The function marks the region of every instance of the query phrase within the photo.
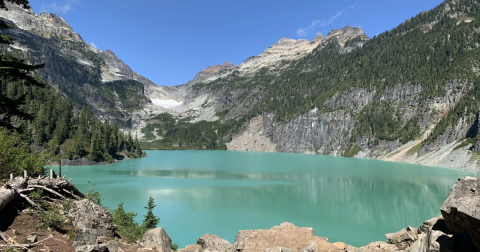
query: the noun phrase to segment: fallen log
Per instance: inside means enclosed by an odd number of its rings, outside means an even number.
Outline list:
[[[8,244],[9,243],[8,238],[4,233],[0,231],[0,239],[1,239],[6,243]]]
[[[40,207],[23,193],[32,191],[32,189],[36,188],[40,188],[61,198],[65,198],[64,194],[70,197],[72,197],[77,199],[85,197],[83,193],[78,190],[74,185],[62,177],[53,178],[40,176],[37,178],[26,177],[26,173],[24,173],[24,177],[18,177],[12,178],[2,187],[0,187],[0,210],[16,199],[17,197],[21,197],[27,201],[31,206]]]
[[[40,241],[30,244],[16,244],[0,245],[0,248],[18,248],[26,250],[35,246],[53,237],[51,234],[50,236]]]
[[[80,197],[80,198],[84,198],[84,194],[79,191],[75,186],[63,178],[62,177],[52,178],[46,177],[48,178],[32,178],[28,179],[28,186],[42,186],[51,189],[59,189],[54,191],[62,191],[62,189],[65,189]]]
[[[49,192],[55,195],[60,197],[61,198],[66,198],[63,195],[55,191],[44,186],[34,185],[30,185],[27,187],[32,188],[40,188]]]
[[[28,186],[27,185],[26,180],[20,177],[16,177],[7,182],[3,187],[0,187],[0,210],[2,209],[11,202],[18,196],[18,194],[17,190],[24,189]]]
[[[31,205],[37,208],[41,209],[40,206],[39,206],[29,198],[25,195],[23,194],[17,194],[24,199]]]

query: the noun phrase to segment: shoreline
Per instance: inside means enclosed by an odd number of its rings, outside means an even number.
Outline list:
[[[90,160],[85,158],[73,159],[72,160],[68,159],[62,159],[61,163],[63,168],[63,166],[88,166],[105,165],[114,164],[120,161],[138,159],[149,157],[145,154],[140,157],[136,158],[129,158],[122,155],[124,157],[121,159],[113,159],[113,163],[104,162],[106,161],[99,162]],[[53,162],[49,162],[45,165],[47,166],[54,167],[59,167],[59,163],[60,162],[57,161]]]
[[[324,155],[308,152],[280,152],[276,151],[272,152],[260,151],[255,151],[233,150],[207,150],[185,149],[142,149],[145,151],[218,151],[235,152],[258,153],[276,153],[291,154],[312,155],[328,157],[348,158],[352,159],[365,160],[376,160],[389,163],[408,164],[415,165],[423,167],[428,167],[448,169],[455,170],[467,171],[476,172],[480,171],[480,167],[477,166],[475,169],[450,167],[442,166],[426,165],[419,163],[402,161],[386,160],[382,159],[386,156],[388,156],[388,154],[384,156],[380,156],[379,158],[375,158],[357,157],[358,156],[350,157],[338,156],[328,155]]]

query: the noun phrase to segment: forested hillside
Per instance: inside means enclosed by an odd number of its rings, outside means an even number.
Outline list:
[[[72,101],[63,97],[53,88],[48,85],[44,88],[34,87],[27,87],[17,82],[5,81],[6,85],[2,85],[2,93],[8,97],[16,98],[25,95],[25,104],[21,110],[34,116],[34,120],[30,122],[25,120],[17,120],[16,124],[22,132],[24,139],[33,144],[48,158],[53,160],[86,158],[93,161],[112,163],[113,159],[134,158],[144,156],[137,140],[134,140],[130,133],[124,134],[119,128],[118,124],[111,126],[107,117],[103,123],[93,115],[90,108],[86,105],[79,111]]]
[[[396,152],[402,152],[403,161],[434,164],[435,153],[444,147],[447,154],[458,150],[474,154],[478,132],[477,120],[480,104],[477,99],[480,86],[478,75],[480,50],[480,4],[473,0],[452,1],[448,0],[430,11],[425,11],[401,24],[393,30],[385,32],[350,50],[343,49],[357,44],[360,38],[353,38],[343,44],[335,39],[328,39],[307,56],[294,62],[284,61],[282,66],[266,68],[248,77],[234,72],[224,77],[193,85],[193,93],[199,96],[208,95],[221,121],[235,120],[242,125],[234,127],[239,131],[216,136],[217,143],[226,138],[234,139],[259,134],[266,139],[278,151],[316,153],[320,154],[385,158]],[[253,118],[261,118],[262,124],[257,133],[251,131]],[[463,164],[476,160],[467,158]],[[201,140],[203,135],[196,135]]]

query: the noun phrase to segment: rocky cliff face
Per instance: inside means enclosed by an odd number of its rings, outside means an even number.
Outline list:
[[[58,15],[43,13],[39,15],[30,10],[26,10],[15,5],[7,3],[8,11],[0,9],[0,17],[12,23],[17,28],[1,31],[7,35],[11,35],[15,40],[16,44],[2,48],[4,52],[26,60],[31,63],[46,63],[45,68],[39,70],[39,74],[60,92],[70,99],[78,106],[90,105],[98,116],[107,116],[121,123],[123,127],[128,128],[132,126],[130,122],[135,110],[139,110],[151,103],[145,96],[146,90],[150,91],[149,87],[154,85],[147,79],[134,72],[109,50],[104,52],[90,46]]]
[[[219,72],[191,85],[184,100],[186,104],[207,105],[195,107],[199,111],[214,111],[219,117],[208,118],[224,120],[233,119],[246,121],[227,146],[231,150],[256,151],[274,151],[342,156],[349,156],[415,163],[423,165],[473,169],[477,167],[476,153],[480,148],[470,142],[478,133],[478,108],[470,113],[473,100],[474,81],[460,76],[446,78],[432,88],[429,81],[424,82],[405,80],[403,76],[410,75],[399,65],[395,70],[387,59],[368,59],[378,65],[368,68],[361,55],[373,52],[368,49],[362,50],[364,46],[369,45],[369,39],[360,28],[347,27],[333,30],[325,37],[320,34],[311,41],[283,38],[259,55],[249,58],[239,65]],[[447,1],[431,11],[422,13],[372,43],[386,45],[381,51],[393,60],[402,58],[401,54],[413,54],[408,49],[397,55],[398,51],[387,51],[393,43],[414,45],[421,35],[414,40],[412,34],[427,34],[422,39],[438,40],[430,30],[435,30],[439,34],[453,34],[459,29],[473,37],[478,37],[478,30],[473,26],[474,19],[469,17],[475,14],[470,1]],[[385,117],[398,125],[389,126],[391,132],[380,138],[374,136],[374,126],[383,124],[370,116],[383,105],[384,111],[379,116],[391,115]],[[395,72],[377,80],[373,78],[367,85],[360,85],[362,76],[356,69],[369,72]],[[478,74],[478,62],[468,61],[464,77]],[[306,103],[294,115],[279,119],[279,113],[297,106]],[[336,64],[321,57],[337,57],[339,62],[356,62],[347,66],[339,64],[334,68],[326,64]],[[453,23],[448,29],[438,25],[441,20]],[[464,53],[465,57],[471,57],[471,50],[476,50],[478,46],[473,45]],[[336,78],[323,74],[308,74],[322,71],[331,73]],[[324,89],[309,88],[309,86],[324,85]],[[412,134],[416,136],[400,139],[402,135]],[[305,93],[295,93],[297,89],[306,89]],[[370,132],[363,129],[366,124],[370,125]],[[197,102],[200,96],[205,103]],[[427,61],[435,55],[426,56]],[[384,77],[399,75],[392,79]],[[420,75],[432,70],[426,69]],[[350,55],[343,58],[337,55]],[[408,59],[402,59],[408,65]],[[312,95],[318,99],[309,99]],[[269,107],[273,102],[277,105]]]

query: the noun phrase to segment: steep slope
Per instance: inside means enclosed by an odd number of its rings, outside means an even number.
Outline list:
[[[478,134],[478,116],[480,104],[477,100],[480,84],[478,77],[480,45],[480,15],[479,2],[471,0],[451,0],[443,3],[431,11],[424,12],[393,29],[370,40],[358,29],[348,27],[330,32],[325,39],[321,35],[311,42],[283,39],[257,57],[252,58],[233,68],[222,72],[202,82],[193,84],[184,104],[203,96],[202,110],[213,109],[220,121],[210,123],[213,129],[233,119],[235,129],[213,137],[218,143],[231,138],[224,148],[240,150],[275,151],[363,157],[458,168],[477,168]],[[310,52],[307,43],[318,43]],[[168,129],[158,135],[169,136]],[[194,123],[183,127],[198,128]],[[181,138],[177,141],[189,146]],[[176,144],[174,139],[170,138],[171,144]]]
[[[108,116],[121,122],[128,128],[134,111],[141,109],[151,102],[145,96],[146,90],[151,90],[145,87],[155,86],[147,79],[138,75],[122,62],[110,51],[103,52],[90,46],[60,17],[54,14],[43,13],[38,15],[31,11],[7,3],[8,11],[0,10],[0,18],[11,21],[17,28],[3,31],[6,35],[11,35],[15,40],[16,44],[0,49],[3,51],[32,63],[43,63],[47,65],[37,73],[61,93],[71,99],[78,106],[90,105],[98,116]]]

